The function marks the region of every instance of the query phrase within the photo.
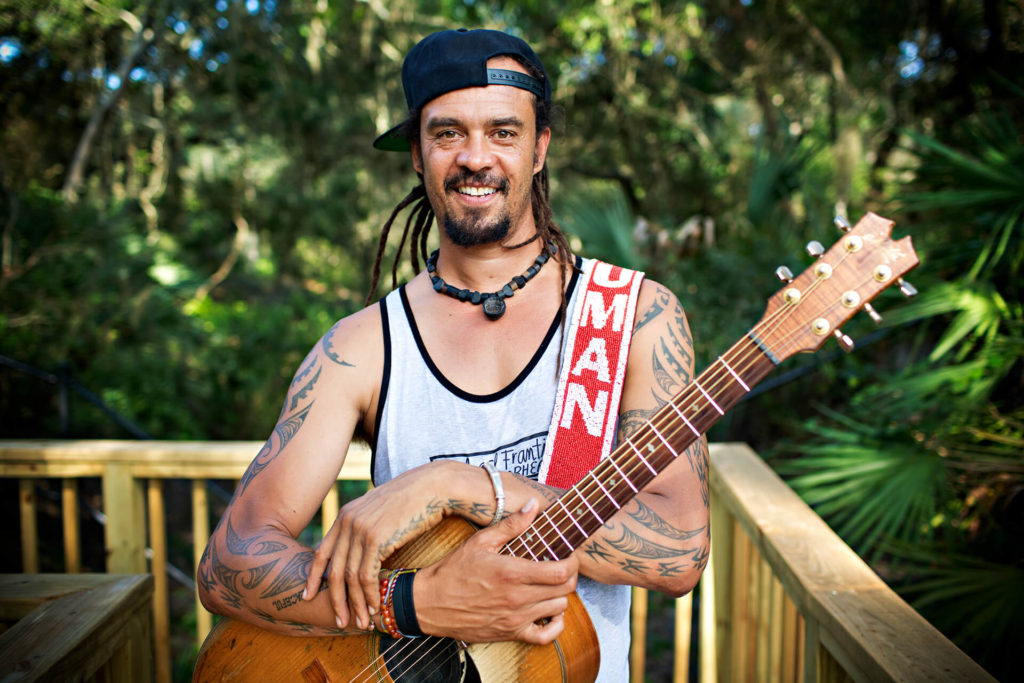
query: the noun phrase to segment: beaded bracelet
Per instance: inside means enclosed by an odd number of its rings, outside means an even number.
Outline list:
[[[395,617],[393,597],[398,577],[408,574],[414,574],[418,569],[397,569],[389,572],[381,572],[380,584],[381,623],[385,631],[391,638],[399,639],[405,636],[398,628]]]
[[[396,630],[405,637],[417,638],[424,635],[419,625],[413,600],[413,583],[417,569],[410,572],[400,573],[396,578],[392,598],[392,609]]]

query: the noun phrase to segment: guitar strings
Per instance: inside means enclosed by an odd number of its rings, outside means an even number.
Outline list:
[[[685,414],[679,411],[678,404],[680,400],[685,404],[688,400],[692,402],[688,405],[683,405],[682,410],[687,411],[696,406],[695,415],[699,413],[702,408],[699,404],[699,398],[696,392],[692,391],[693,387],[692,384],[672,399],[670,408],[681,416],[685,418]],[[800,304],[805,299],[801,296],[801,300],[781,307],[778,311],[754,327],[752,332],[763,332],[777,323],[788,317]],[[703,381],[706,386],[718,396],[722,380],[727,379],[726,374],[721,372],[713,363],[698,379],[697,388],[700,389],[699,381]],[[669,427],[672,427],[679,422],[672,419],[670,411],[663,407],[647,424],[656,435],[661,435],[657,430],[658,424],[665,430],[664,418],[669,417]],[[637,445],[628,441],[623,444],[622,451],[615,453],[612,457],[607,458],[605,462],[610,462],[615,469],[622,470],[616,464],[617,455],[625,452],[627,446],[633,450],[643,461],[643,456],[640,450],[646,445],[650,448],[653,447],[655,437],[649,437],[647,444],[642,444],[638,450]],[[598,491],[592,487],[589,479],[580,486],[579,484],[575,487],[577,495],[583,498],[584,502],[590,507],[593,513],[592,507],[587,503],[587,499],[597,493]],[[732,359],[740,367],[741,372],[749,369],[750,365],[743,365],[755,357],[758,350],[755,347],[750,349],[745,353],[741,351],[738,359]],[[725,362],[725,357],[731,354],[736,354],[735,349],[741,344],[747,343],[748,340],[741,340],[719,357],[728,374],[732,374],[729,370],[729,365]],[[645,460],[643,466],[639,463],[625,463],[628,467],[632,467],[629,474],[635,475],[636,470],[643,472],[644,466],[650,467]],[[549,510],[545,510],[545,516],[546,520],[551,526],[555,526],[552,517],[559,517],[565,519],[560,510],[556,511],[553,516],[546,514]],[[820,278],[813,281],[808,289],[808,295],[823,283],[823,279]],[[518,540],[531,556],[536,557],[529,545],[520,538],[512,541]],[[666,441],[666,447],[675,459],[679,455],[669,442]],[[673,438],[677,436],[682,427],[678,427],[669,431],[669,438]],[[710,394],[706,394],[708,399],[713,402],[713,398]],[[608,473],[610,468],[606,466],[602,468]],[[690,442],[695,441],[698,435],[694,433],[694,437]],[[636,489],[630,480],[629,484],[631,488]],[[657,450],[655,447],[654,451],[649,451],[653,456]],[[561,499],[568,498],[568,495],[563,495]],[[565,505],[560,505],[563,511],[565,509]],[[596,518],[601,521],[600,517],[595,514]],[[837,264],[841,264],[845,256]],[[605,493],[605,489],[601,489],[601,493]],[[693,429],[692,425],[688,425],[692,431]],[[512,550],[510,541],[509,550]],[[550,537],[553,543],[554,537]],[[567,543],[571,549],[571,543]],[[783,343],[789,341],[784,339]],[[683,446],[684,449],[689,443]],[[597,467],[593,471],[597,472]],[[629,475],[625,475],[628,480]],[[540,536],[545,536],[542,532]]]
[[[654,437],[647,435],[647,441],[638,447],[628,439],[608,457],[590,472],[596,471],[598,467],[609,471],[608,463],[622,475],[630,487],[636,490],[632,483],[638,471],[643,472],[644,465],[637,463],[616,463],[614,459],[618,453],[625,454],[627,445],[635,451],[641,461],[646,463],[640,450],[645,446],[649,446],[652,459],[659,449],[653,445],[660,432],[658,426],[667,432],[666,441],[674,440],[683,429],[669,412],[677,412],[685,419],[687,411],[694,409],[693,418],[696,419],[703,407],[699,405],[699,393],[705,393],[707,403],[714,404],[714,398],[724,396],[723,382],[728,389],[732,384],[731,375],[739,375],[753,367],[759,355],[766,355],[755,344],[750,345],[754,338],[761,339],[763,335],[774,333],[796,311],[808,296],[825,283],[826,279],[818,277],[809,285],[806,293],[798,301],[786,303],[775,312],[756,324],[745,337],[739,340],[709,365],[707,369],[691,382],[646,422],[649,431],[656,432]],[[533,560],[539,559],[527,542],[531,530],[552,555],[559,559],[546,541],[557,544],[555,536],[545,535],[550,533],[535,529],[539,518],[527,531],[506,543],[503,550],[515,555],[512,544],[518,542]],[[570,520],[583,531],[561,501],[567,497],[568,491],[558,499],[557,504],[561,510],[549,515],[554,504],[542,512],[541,516],[571,550],[576,550],[561,533],[555,523],[555,517]],[[618,507],[618,503],[592,475],[581,488],[579,483],[570,489],[590,507],[588,499],[600,492]],[[418,639],[407,647],[404,642],[397,646],[396,657],[403,657],[396,663],[402,663],[423,648],[425,642]],[[379,656],[364,671],[372,675],[380,672],[381,668],[397,662],[394,657]],[[444,645],[443,639],[436,639],[412,664],[416,665],[428,656],[442,654],[437,650]],[[778,344],[788,353],[795,345],[792,340],[801,331],[797,327],[784,335]],[[670,443],[666,442],[665,447],[673,459],[677,459],[679,455]],[[822,310],[825,314],[833,310],[839,305],[834,302]],[[737,367],[733,368],[725,361],[728,355],[736,355],[732,360]],[[692,440],[678,450],[683,450],[696,441],[699,435],[694,435]],[[692,387],[703,388],[697,380],[704,380],[703,391],[693,392]],[[845,253],[836,263],[836,267],[842,264],[849,254]],[[720,360],[725,372],[715,367]],[[623,472],[620,465],[629,468],[629,472]],[[679,400],[686,405],[675,405]],[[866,277],[860,284],[867,282]],[[594,515],[600,522],[600,517]]]
[[[636,490],[631,475],[635,478],[638,470],[643,474],[645,466],[650,469],[641,451],[646,447],[653,458],[657,453],[656,440],[665,436],[657,427],[667,432],[667,438],[663,438],[667,449],[675,460],[679,454],[668,441],[674,440],[683,429],[670,413],[675,412],[685,419],[687,412],[695,408],[693,413],[694,419],[709,403],[714,404],[714,397],[720,397],[723,381],[727,381],[732,386],[729,376],[733,374],[726,360],[727,356],[734,355],[733,361],[741,373],[751,368],[758,355],[765,355],[756,345],[751,345],[751,334],[759,338],[777,332],[779,326],[795,312],[806,301],[808,296],[825,283],[827,278],[818,277],[810,283],[805,294],[797,301],[784,304],[777,311],[755,325],[745,338],[738,341],[710,365],[704,373],[677,395],[646,423],[655,436],[644,435],[647,439],[646,443],[635,444],[629,439],[609,457],[591,471],[597,472],[598,466],[611,475],[609,464],[621,472],[620,463],[631,469],[626,473],[622,473],[631,489]],[[595,489],[591,482],[596,477],[591,477],[570,489],[580,497],[597,520],[603,522],[588,501],[600,492],[618,508],[618,503],[599,483]],[[557,517],[561,524],[567,517],[579,528],[572,516],[561,502],[569,497],[568,492],[559,498],[559,510],[549,514],[553,506],[542,512],[542,516],[572,551],[574,547],[560,533],[553,519]],[[548,540],[557,545],[557,539],[548,532],[541,531],[537,523],[531,526],[540,541],[554,557],[559,557],[550,547]],[[529,530],[506,545],[506,549],[514,555],[513,543],[518,542],[534,560],[539,559],[524,537],[529,535]],[[617,463],[617,456],[624,454],[630,447],[643,462]],[[801,330],[797,328],[789,332],[779,343],[782,350],[791,351],[792,339]],[[841,265],[850,254],[845,251],[834,267]],[[700,436],[695,433],[690,442],[682,446],[682,451]],[[707,401],[702,407],[699,393],[705,393]],[[837,304],[833,303],[822,311],[827,312],[835,309]],[[720,360],[723,370],[715,366]],[[745,349],[737,350],[741,345],[746,345]],[[692,391],[695,384],[698,392]]]

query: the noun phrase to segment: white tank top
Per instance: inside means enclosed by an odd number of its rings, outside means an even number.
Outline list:
[[[540,346],[522,372],[508,386],[490,395],[476,395],[462,390],[450,382],[434,364],[424,345],[402,286],[380,301],[385,344],[384,371],[373,442],[372,477],[378,485],[412,468],[441,458],[455,459],[476,466],[488,460],[498,469],[537,479],[554,405],[557,382],[559,320],[557,314]],[[628,680],[630,586],[605,585],[580,575],[577,589],[598,635],[601,658],[599,683],[619,683]],[[571,311],[577,293],[578,274],[574,273],[569,284],[567,310]]]

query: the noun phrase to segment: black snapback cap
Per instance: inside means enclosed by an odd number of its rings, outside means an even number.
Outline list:
[[[445,30],[427,36],[411,49],[403,62],[402,82],[409,113],[419,109],[430,101],[448,92],[470,87],[480,87],[494,84],[507,85],[528,90],[548,103],[551,98],[550,83],[542,63],[526,42],[519,38],[499,31],[484,29],[469,30],[463,28],[455,30]],[[544,77],[540,80],[519,71],[487,68],[487,60],[499,56],[518,57],[538,70]],[[411,145],[401,130],[403,124],[399,124],[377,138],[372,145],[377,149],[388,151],[408,151]]]

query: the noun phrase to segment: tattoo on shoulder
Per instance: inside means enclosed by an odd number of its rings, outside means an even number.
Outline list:
[[[342,359],[335,347],[334,340],[340,321],[339,321],[325,334],[322,340],[322,347],[327,357],[337,364],[346,367],[355,367],[354,364],[348,362]]]
[[[670,299],[668,291],[659,285],[657,289],[655,301],[649,306],[637,320],[633,330],[634,334],[660,315],[663,312]]]

